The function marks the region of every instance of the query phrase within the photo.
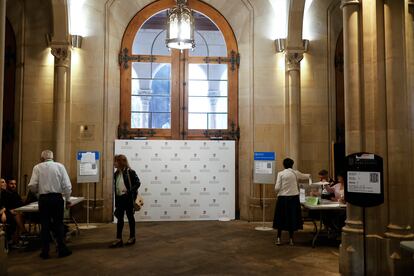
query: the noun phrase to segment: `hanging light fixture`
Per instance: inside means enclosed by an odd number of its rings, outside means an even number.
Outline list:
[[[169,48],[173,48],[182,50],[185,49],[191,49],[195,47],[194,36],[194,19],[192,11],[186,6],[187,0],[177,0],[177,6],[172,8],[168,10],[167,23],[167,31],[166,46]]]

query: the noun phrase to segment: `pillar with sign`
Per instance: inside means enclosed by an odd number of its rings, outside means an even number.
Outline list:
[[[383,160],[380,156],[370,153],[355,153],[347,156],[346,159],[346,175],[344,191],[345,193],[345,199],[347,203],[361,207],[363,207],[363,230],[364,252],[364,275],[367,275],[366,260],[366,254],[365,213],[365,208],[370,207],[377,206],[384,203],[384,192],[383,169]]]

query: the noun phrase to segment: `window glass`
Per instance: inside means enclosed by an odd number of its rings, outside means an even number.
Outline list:
[[[167,11],[163,11],[156,14],[150,18],[144,23],[135,36],[132,48],[132,54],[137,55],[163,55],[168,56],[171,54],[165,44],[166,34],[165,28],[167,17]]]

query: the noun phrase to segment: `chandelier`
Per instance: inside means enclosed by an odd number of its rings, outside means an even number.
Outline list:
[[[186,6],[187,0],[177,0],[177,6],[172,8],[168,10],[167,21],[167,31],[166,46],[169,48],[173,48],[182,50],[187,49],[191,49],[195,47],[194,34],[194,19],[192,11]]]

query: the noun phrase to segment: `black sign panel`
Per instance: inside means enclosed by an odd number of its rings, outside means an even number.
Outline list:
[[[369,153],[357,153],[346,156],[345,192],[345,198],[347,202],[360,207],[370,207],[379,205],[384,202],[383,163],[382,157]]]

